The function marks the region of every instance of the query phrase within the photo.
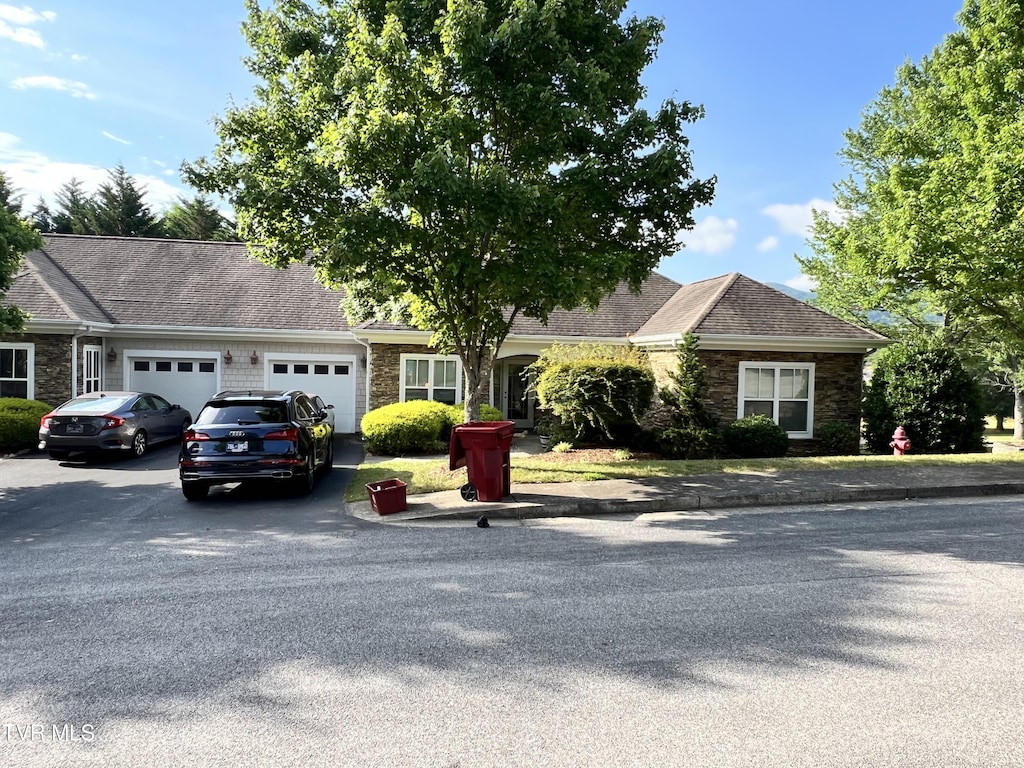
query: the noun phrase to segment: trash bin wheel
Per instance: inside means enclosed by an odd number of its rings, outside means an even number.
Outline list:
[[[461,487],[460,491],[462,498],[466,501],[476,501],[478,497],[478,492],[476,487],[472,483],[467,483]]]

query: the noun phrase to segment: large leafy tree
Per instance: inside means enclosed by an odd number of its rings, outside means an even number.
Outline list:
[[[207,198],[197,195],[191,201],[180,197],[163,217],[163,227],[167,237],[178,239],[218,241],[228,241],[237,240],[233,223],[220,213]]]
[[[663,26],[656,19],[622,18],[627,0],[327,0],[314,7],[295,0],[280,0],[266,11],[250,0],[243,30],[252,51],[248,66],[261,82],[250,105],[231,108],[216,122],[220,142],[212,158],[185,165],[185,177],[199,189],[228,196],[237,212],[240,233],[269,264],[311,261],[322,281],[370,299],[349,304],[379,306],[405,300],[418,327],[434,330],[432,344],[460,355],[466,376],[466,414],[474,419],[486,390],[492,359],[518,314],[544,319],[556,308],[593,307],[622,280],[636,290],[661,258],[678,250],[677,233],[692,226],[693,207],[712,200],[713,180],[694,180],[685,126],[702,115],[701,108],[670,100],[651,113],[636,106],[645,93],[638,78],[655,54]]]
[[[811,243],[815,255],[800,261],[805,272],[819,280],[818,302],[829,309],[865,322],[870,309],[884,309],[909,324],[926,325],[929,313],[942,315],[950,338],[968,341],[988,349],[994,365],[1009,373],[1016,390],[1017,438],[1024,437],[1024,377],[1020,374],[1024,351],[1024,184],[1024,4],[1005,0],[967,0],[958,18],[961,27],[918,63],[907,63],[898,70],[895,84],[884,89],[867,109],[858,130],[847,132],[842,156],[853,173],[836,187],[836,202],[845,214],[837,219],[817,215]]]
[[[108,172],[108,179],[100,185],[93,200],[89,216],[91,227],[94,234],[130,237],[154,237],[162,235],[160,221],[145,201],[145,189],[139,187],[121,164]]]
[[[0,205],[0,338],[6,333],[22,330],[26,316],[21,310],[3,300],[21,266],[23,255],[29,251],[43,246],[43,242],[38,232],[29,224],[5,206]]]

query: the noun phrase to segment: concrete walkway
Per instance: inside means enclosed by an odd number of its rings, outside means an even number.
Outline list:
[[[718,473],[680,477],[537,484],[512,484],[512,495],[500,502],[465,502],[457,490],[407,496],[408,511],[382,516],[374,513],[369,501],[346,504],[349,513],[364,520],[385,523],[431,519],[474,519],[478,517],[519,519],[575,515],[631,514],[793,504],[918,499],[923,498],[1024,494],[1024,463],[957,466],[932,466],[900,465],[894,461],[894,466],[880,469]],[[536,452],[530,447],[522,452]]]

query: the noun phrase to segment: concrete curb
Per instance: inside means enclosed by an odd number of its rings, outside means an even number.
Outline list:
[[[347,514],[367,521],[381,523],[433,520],[473,520],[481,516],[498,519],[532,519],[569,516],[640,514],[675,511],[699,511],[719,509],[879,501],[889,501],[931,498],[958,498],[1024,494],[1024,481],[965,485],[852,488],[749,493],[707,493],[667,494],[656,490],[638,494],[633,498],[598,498],[591,496],[553,497],[542,502],[530,494],[512,494],[510,502],[459,502],[459,506],[436,506],[428,501],[410,497],[410,510],[381,517],[373,512],[369,502],[346,503]]]

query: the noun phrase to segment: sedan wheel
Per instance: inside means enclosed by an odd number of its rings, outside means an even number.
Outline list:
[[[131,449],[133,454],[136,458],[142,457],[146,452],[148,446],[147,441],[147,436],[144,430],[138,430],[133,437]]]

